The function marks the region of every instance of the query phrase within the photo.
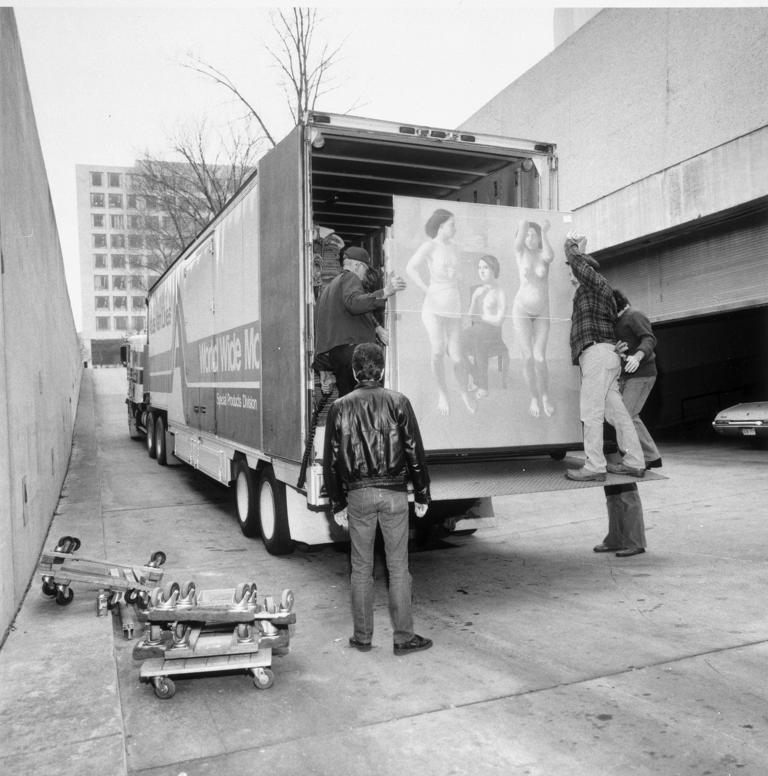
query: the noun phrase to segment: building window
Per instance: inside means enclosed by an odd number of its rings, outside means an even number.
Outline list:
[[[131,309],[134,311],[142,311],[146,308],[145,298],[141,296],[132,296],[132,305]]]
[[[105,198],[104,194],[100,193],[90,193],[90,199],[91,207],[102,208],[105,206]]]
[[[137,194],[127,194],[127,209],[137,209]]]
[[[139,269],[143,266],[142,257],[141,255],[133,254],[128,255],[128,265],[130,269]]]
[[[121,275],[116,275],[112,277],[112,286],[113,290],[127,290],[127,276]]]
[[[92,228],[104,228],[104,214],[92,214]]]
[[[106,247],[107,243],[105,234],[96,233],[92,235],[93,241],[93,247],[98,248],[102,248]]]
[[[130,284],[132,289],[142,290],[146,290],[146,284],[144,275],[134,275],[130,277]]]
[[[141,216],[137,215],[129,215],[127,220],[129,229],[142,229]]]
[[[125,248],[125,234],[110,234],[110,246],[113,248]]]
[[[127,296],[113,296],[113,310],[128,310]]]
[[[144,199],[145,209],[150,210],[157,210],[157,198],[153,196],[145,196]]]
[[[162,223],[162,228],[165,230],[170,230],[172,227],[172,220],[170,216],[163,216],[161,221]]]
[[[95,290],[109,290],[109,276],[105,275],[94,275],[94,286]]]
[[[91,186],[99,186],[99,187],[103,185],[103,176],[101,172],[92,171],[90,174]]]
[[[108,183],[109,187],[118,188],[121,186],[121,176],[119,173],[111,172],[108,175]]]
[[[145,216],[145,222],[146,228],[151,229],[158,230],[160,227],[160,220],[159,216],[155,215]]]
[[[148,250],[155,249],[159,247],[159,239],[157,235],[152,234],[148,234],[145,238],[145,242]]]
[[[108,194],[108,203],[110,208],[123,208],[123,198],[122,194]]]
[[[145,327],[145,318],[142,316],[133,316],[131,320],[132,320],[132,328],[136,331],[142,331]]]
[[[95,310],[110,310],[110,297],[106,296],[95,296]]]
[[[128,246],[131,248],[136,248],[140,249],[143,248],[144,240],[142,235],[132,234],[128,234]]]
[[[94,254],[94,267],[100,269],[105,269],[107,265],[106,254]]]
[[[116,229],[124,229],[124,218],[122,214],[111,214],[110,217],[110,224],[111,228]]]
[[[110,318],[103,316],[96,316],[96,329],[102,331],[110,329]]]
[[[111,265],[113,269],[124,269],[126,265],[126,258],[124,254],[111,254]]]
[[[128,329],[128,316],[114,316],[114,329],[120,331],[124,331]]]

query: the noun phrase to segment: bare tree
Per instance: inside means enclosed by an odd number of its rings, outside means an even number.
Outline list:
[[[171,160],[160,160],[148,151],[136,162],[132,188],[143,211],[140,226],[149,252],[145,266],[152,271],[162,272],[224,206],[240,187],[253,169],[263,144],[262,137],[255,137],[247,127],[243,129],[229,125],[226,135],[210,130],[207,120],[201,120],[191,129],[179,130],[171,141]]]
[[[253,168],[265,145],[276,146],[275,136],[268,126],[265,111],[222,71],[201,59],[191,56],[185,66],[225,88],[246,111],[242,119],[229,125],[226,137],[219,136],[216,144],[210,141],[211,130],[204,120],[192,131],[177,133],[170,143],[174,161],[162,161],[147,151],[139,162],[134,179],[134,190],[147,206],[143,226],[150,253],[146,260],[149,270],[164,270],[224,206]],[[314,110],[316,102],[327,91],[329,71],[334,64],[341,47],[315,46],[315,36],[321,23],[315,8],[293,8],[288,11],[278,10],[270,14],[272,28],[278,38],[275,47],[265,46],[280,73],[278,86],[283,92],[293,125],[298,124],[305,113]]]
[[[303,115],[315,109],[317,99],[330,90],[329,72],[336,62],[342,45],[332,48],[325,44],[317,50],[313,40],[321,22],[314,8],[293,8],[288,12],[280,10],[271,13],[271,23],[278,40],[276,47],[266,46],[280,73],[279,85],[285,97],[292,121],[294,126],[300,122]],[[252,100],[222,71],[199,58],[191,57],[187,67],[205,76],[229,91],[258,124],[266,140],[273,147],[276,143],[274,134],[270,132],[264,111]]]

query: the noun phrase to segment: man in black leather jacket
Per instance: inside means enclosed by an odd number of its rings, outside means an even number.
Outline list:
[[[352,357],[352,367],[358,384],[356,389],[335,401],[329,411],[326,423],[323,467],[325,484],[336,522],[341,525],[348,523],[351,545],[351,594],[354,632],[348,643],[361,651],[370,651],[373,631],[374,578],[374,543],[378,524],[383,534],[389,579],[389,607],[393,625],[394,654],[403,655],[430,648],[433,642],[414,633],[411,605],[411,577],[408,566],[409,519],[407,485],[412,481],[417,518],[425,515],[430,500],[429,479],[419,427],[410,402],[404,395],[382,387],[384,350],[374,342],[355,346]]]

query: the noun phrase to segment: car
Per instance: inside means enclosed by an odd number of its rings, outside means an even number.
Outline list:
[[[757,448],[768,444],[768,400],[735,404],[721,411],[715,417],[712,426],[715,432],[726,437],[744,437]]]

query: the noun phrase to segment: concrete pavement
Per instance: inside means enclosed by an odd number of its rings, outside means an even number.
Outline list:
[[[768,691],[763,680],[768,652],[768,624],[764,612],[768,452],[712,437],[702,444],[663,443],[665,481],[642,485],[649,553],[624,560],[590,551],[607,529],[601,488],[497,499],[497,526],[438,541],[412,554],[417,631],[435,640],[432,650],[403,658],[393,656],[382,568],[378,569],[375,646],[369,654],[349,650],[348,560],[344,547],[303,548],[279,559],[239,533],[227,490],[185,467],[163,468],[147,457],[143,444],[127,438],[122,369],[86,371],[70,469],[46,548],[66,533],[82,538],[81,555],[144,564],[155,549],[167,553],[164,582],[194,580],[198,589],[232,587],[242,581],[256,581],[261,594],[293,589],[297,616],[288,656],[274,658],[275,686],[259,692],[244,674],[178,680],[175,697],[161,702],[139,678],[139,667],[115,617],[96,617],[95,593],[77,589],[72,605],[60,607],[43,595],[36,575],[12,631],[0,653],[0,772],[12,774],[104,775],[293,774],[525,774],[529,776],[593,776],[597,774],[765,774],[768,770]]]

